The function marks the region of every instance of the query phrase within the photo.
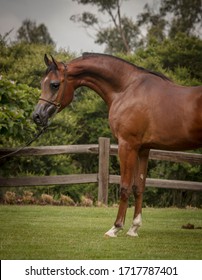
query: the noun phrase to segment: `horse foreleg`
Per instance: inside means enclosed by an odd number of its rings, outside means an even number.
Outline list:
[[[138,232],[137,234],[138,229],[142,224],[142,208],[143,194],[144,192],[146,179],[148,162],[149,154],[149,150],[144,150],[139,153],[139,160],[138,169],[136,169],[133,188],[133,191],[135,199],[135,208],[132,226],[131,227],[127,233],[127,235],[132,236],[138,236]]]
[[[124,142],[123,143],[119,143],[119,154],[120,164],[121,174],[120,195],[120,200],[118,212],[116,220],[113,227],[107,232],[106,231],[105,236],[116,237],[119,231],[122,230],[124,223],[127,209],[128,205],[128,199],[131,193],[134,177],[134,172],[135,166],[137,163],[138,156],[138,152],[134,149],[132,149],[128,143]]]

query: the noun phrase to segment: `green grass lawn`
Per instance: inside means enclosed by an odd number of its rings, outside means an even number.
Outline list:
[[[125,235],[132,221],[133,209],[129,207],[124,229],[117,238],[105,238],[104,233],[112,226],[116,216],[117,208],[96,208],[44,206],[0,206],[0,259],[7,259],[88,259],[173,259],[202,259],[202,230],[198,229],[192,230],[180,229],[183,224],[191,223],[197,226],[202,226],[202,209],[179,209],[173,208],[159,209],[147,208],[143,209],[143,226],[139,229],[139,238],[133,238]]]

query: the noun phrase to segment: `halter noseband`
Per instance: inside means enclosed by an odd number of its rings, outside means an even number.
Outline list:
[[[55,99],[56,100],[48,100],[40,97],[39,100],[41,100],[53,105],[57,108],[58,111],[60,109],[62,105],[61,103],[63,99],[64,95],[64,91],[63,89],[62,95],[59,101],[60,102],[56,101],[58,96],[58,94]],[[67,68],[67,65],[66,64],[62,62],[63,65],[65,69],[65,82],[66,84],[67,71],[66,73]]]
[[[42,98],[39,98],[39,100],[41,100],[53,105],[59,109],[61,107],[61,103],[59,102],[54,101],[50,101],[46,99]],[[62,99],[62,98],[61,97],[61,99]]]

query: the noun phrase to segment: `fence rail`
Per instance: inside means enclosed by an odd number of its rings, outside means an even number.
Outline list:
[[[62,185],[86,183],[98,183],[98,200],[106,204],[108,200],[108,185],[112,183],[116,184],[120,183],[120,175],[109,175],[109,161],[110,155],[117,155],[118,151],[118,145],[110,145],[110,140],[107,138],[99,138],[99,144],[81,145],[68,145],[56,146],[34,147],[25,148],[12,156],[38,156],[49,155],[72,154],[81,154],[85,153],[90,154],[99,154],[99,167],[98,173],[92,174],[59,175],[53,176],[42,176],[24,177],[6,178],[0,177],[0,187],[22,186],[55,185]],[[202,164],[202,154],[198,154],[181,152],[151,150],[149,158],[152,160],[164,160],[176,162],[187,162],[191,164]],[[202,182],[196,182],[172,180],[157,179],[147,178],[146,182],[146,186],[151,187],[191,190],[202,191]],[[4,149],[0,148],[0,156],[6,155],[16,150],[14,149]]]
[[[31,147],[27,147],[12,156],[35,156],[49,155],[72,154],[80,154],[84,153],[91,154],[99,154],[99,144],[87,144],[83,145],[65,145],[51,146]],[[149,158],[153,160],[165,160],[175,162],[187,162],[191,164],[202,164],[202,154],[198,154],[185,152],[179,152],[159,150],[152,150],[151,148]],[[118,145],[111,144],[109,148],[109,155],[118,155]],[[0,156],[3,156],[15,151],[15,148],[0,148]],[[109,139],[107,138],[99,138],[102,139]]]

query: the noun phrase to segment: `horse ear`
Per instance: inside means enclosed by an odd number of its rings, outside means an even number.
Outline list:
[[[52,62],[51,61],[48,57],[46,53],[44,56],[44,61],[46,65],[46,66],[50,66]]]
[[[52,60],[52,64],[53,62],[56,67],[57,70],[58,68],[58,64],[56,60],[54,59],[52,55],[51,56]]]

